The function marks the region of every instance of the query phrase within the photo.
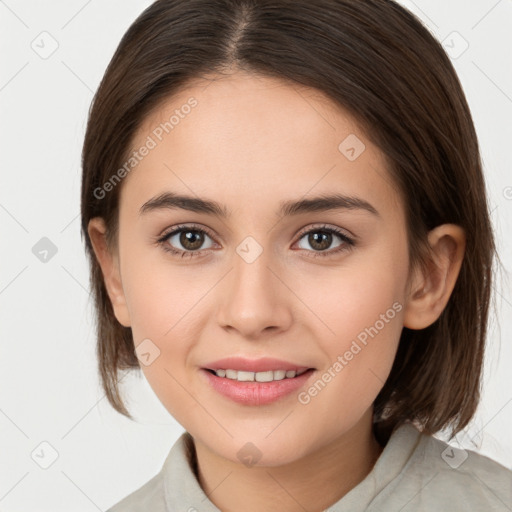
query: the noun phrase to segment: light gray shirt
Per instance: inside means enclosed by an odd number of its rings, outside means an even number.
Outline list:
[[[436,438],[421,433],[409,422],[395,430],[371,471],[364,479],[337,502],[328,508],[328,512],[421,512],[512,511],[512,471],[489,458],[474,451],[457,449]],[[194,457],[193,440],[188,432],[184,432],[171,449],[160,472],[145,484],[106,512],[220,512],[203,491],[194,472]]]

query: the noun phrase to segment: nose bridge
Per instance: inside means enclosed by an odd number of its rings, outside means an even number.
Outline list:
[[[230,274],[229,286],[225,291],[225,297],[220,301],[219,322],[225,327],[229,326],[236,329],[245,336],[257,336],[259,332],[271,327],[275,330],[285,328],[291,319],[291,315],[282,290],[278,289],[284,285],[274,274],[276,265],[272,257],[273,252],[271,248],[262,246],[255,238],[248,236],[236,248],[236,252],[233,256],[233,270]]]

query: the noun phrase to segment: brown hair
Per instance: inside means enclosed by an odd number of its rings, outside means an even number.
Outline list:
[[[96,308],[99,370],[106,396],[116,410],[131,418],[120,395],[118,384],[119,370],[139,367],[130,328],[122,327],[115,317],[86,229],[91,218],[99,216],[106,220],[110,247],[116,247],[120,185],[101,198],[95,192],[121,167],[138,127],[151,110],[197,78],[239,69],[317,89],[352,114],[389,162],[389,170],[404,200],[411,267],[428,264],[427,231],[441,224],[454,223],[466,230],[466,252],[455,288],[444,311],[436,322],[421,331],[403,328],[397,354],[389,377],[374,404],[375,433],[385,442],[394,428],[408,420],[416,422],[428,434],[452,426],[452,436],[466,426],[474,414],[479,401],[483,359],[492,282],[492,265],[496,250],[488,208],[478,143],[469,108],[455,70],[441,45],[412,13],[390,0],[157,0],[135,20],[123,37],[105,73],[90,110],[82,157],[81,227],[90,263],[91,286]]]

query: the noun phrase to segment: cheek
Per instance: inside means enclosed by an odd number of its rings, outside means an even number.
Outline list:
[[[182,338],[180,333],[189,329],[191,324],[196,322],[202,307],[201,300],[215,284],[215,277],[197,267],[188,267],[168,260],[154,248],[146,251],[133,252],[125,258],[123,271],[123,287],[129,310],[135,342],[147,337],[157,340],[165,339],[171,342],[175,339]]]
[[[144,375],[156,395],[171,415],[182,420],[189,414],[196,415],[195,404],[186,391],[192,389],[192,374],[187,364],[189,355],[197,327],[197,319],[201,312],[201,304],[197,302],[205,293],[204,287],[194,285],[194,281],[186,280],[175,267],[172,272],[157,265],[151,265],[142,272],[136,271],[130,273],[130,278],[126,285],[126,295],[129,306],[134,341]],[[144,359],[141,354],[149,352],[149,364],[144,364]]]
[[[206,310],[209,303],[209,293],[218,281],[218,276],[204,268],[173,263],[160,254],[156,258],[154,249],[125,251],[126,257],[122,260],[123,286],[130,314],[132,332],[139,360],[143,345],[137,350],[138,344],[145,343],[157,356],[147,367],[141,360],[141,368],[147,380],[168,411],[174,416],[182,418],[185,408],[195,414],[194,409],[196,404],[191,402],[190,396],[185,390],[193,388],[194,373],[197,369],[189,364],[190,354],[199,338],[205,322],[211,317]]]
[[[316,338],[326,358],[325,367],[319,372],[321,381],[309,394],[310,401],[317,400],[317,406],[326,410],[335,423],[342,420],[348,409],[357,415],[369,407],[384,384],[392,367],[402,329],[404,307],[401,292],[404,280],[403,267],[397,264],[404,254],[381,250],[375,256],[370,253],[359,259],[354,256],[351,264],[334,269],[332,273],[318,275],[295,281],[301,283],[297,293],[321,321],[316,329]],[[338,408],[332,408],[333,403],[339,404]]]
[[[292,282],[296,283],[294,290],[319,321],[318,335],[323,334],[319,338],[325,340],[327,349],[343,349],[345,345],[362,333],[360,339],[364,341],[365,329],[377,323],[379,331],[389,331],[390,320],[397,325],[397,313],[403,308],[404,266],[396,263],[403,259],[402,255],[380,246],[379,250],[369,251],[362,255],[355,253],[338,267],[320,268],[294,277]]]

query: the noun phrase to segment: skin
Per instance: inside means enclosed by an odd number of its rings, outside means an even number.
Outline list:
[[[110,250],[105,243],[105,224],[99,217],[90,221],[89,231],[118,322],[131,327],[136,347],[147,338],[161,351],[149,366],[141,365],[145,376],[166,409],[195,439],[200,482],[211,501],[223,511],[321,511],[340,499],[369,473],[382,450],[372,434],[372,405],[390,372],[403,326],[418,330],[432,324],[444,310],[457,278],[465,248],[464,230],[450,223],[436,228],[428,236],[435,256],[428,271],[410,270],[402,199],[388,172],[383,154],[371,143],[350,115],[317,91],[269,78],[237,72],[211,82],[196,82],[164,103],[144,120],[133,141],[133,148],[140,148],[154,129],[193,95],[199,103],[123,180],[120,200],[118,245]],[[325,387],[306,404],[299,403],[295,392],[270,405],[254,406],[238,404],[217,393],[206,382],[199,368],[223,356],[238,355],[253,359],[268,355],[317,369],[307,385],[313,383],[347,351],[360,332],[373,324],[397,302],[403,307]],[[280,201],[334,192],[361,197],[378,209],[379,217],[362,210],[338,210],[303,214],[281,218],[276,214]],[[233,213],[228,220],[175,208],[138,214],[142,204],[167,190],[218,201]],[[168,253],[154,240],[177,224],[197,224],[213,233],[204,237],[201,256],[183,258]],[[358,238],[355,247],[332,253],[343,241],[334,234],[325,251],[333,255],[312,257],[322,251],[304,233],[326,224]],[[350,134],[355,134],[367,147],[357,159],[351,162],[337,147]],[[254,238],[264,251],[250,264],[235,251],[248,235]],[[247,468],[236,455],[249,440],[262,452],[259,462]],[[178,233],[165,243],[186,252]]]

